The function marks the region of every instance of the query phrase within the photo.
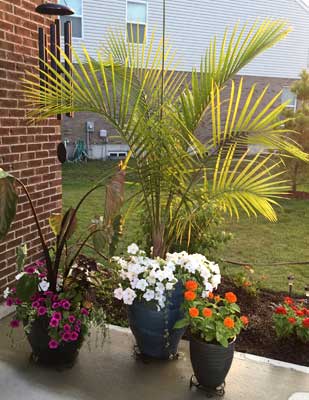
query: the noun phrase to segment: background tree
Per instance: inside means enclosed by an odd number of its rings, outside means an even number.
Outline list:
[[[296,111],[286,110],[283,114],[285,118],[292,118],[285,123],[286,128],[291,131],[288,135],[301,146],[304,151],[309,152],[309,71],[303,70],[300,75],[300,79],[291,85],[291,92],[295,94],[297,99],[297,104],[298,106]],[[292,183],[292,191],[296,192],[299,181],[299,175],[301,174],[304,163],[300,160],[296,158],[293,158],[287,161],[287,165]]]

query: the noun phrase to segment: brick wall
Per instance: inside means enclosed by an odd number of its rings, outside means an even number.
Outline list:
[[[51,20],[34,12],[36,6],[42,3],[42,0],[0,0],[0,167],[19,177],[28,188],[36,206],[43,231],[48,239],[50,235],[47,219],[52,212],[59,212],[61,207],[61,169],[57,159],[56,152],[57,144],[60,140],[60,130],[58,122],[55,118],[30,126],[26,118],[27,106],[23,98],[23,94],[20,80],[25,76],[25,72],[38,63],[37,31],[39,26],[49,27]],[[4,241],[0,242],[0,300],[4,287],[13,282],[16,270],[15,265],[16,246],[26,242],[28,246],[28,263],[32,262],[40,256],[41,249],[33,218],[23,193],[19,198],[17,216],[8,235]]]

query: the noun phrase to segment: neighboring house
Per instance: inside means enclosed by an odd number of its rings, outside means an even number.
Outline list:
[[[282,102],[290,99],[290,107],[296,108],[296,99],[289,90],[289,84],[298,77],[301,70],[308,67],[309,57],[309,7],[306,0],[166,0],[166,35],[170,43],[177,52],[179,62],[177,69],[190,72],[193,66],[198,66],[211,39],[216,35],[219,42],[226,28],[232,27],[237,23],[251,25],[254,21],[269,18],[286,20],[291,26],[293,30],[284,40],[258,57],[240,72],[245,78],[245,85],[248,89],[253,83],[257,83],[258,89],[270,84],[269,97],[282,90]],[[72,20],[73,28],[73,45],[81,56],[84,45],[92,56],[96,57],[97,52],[107,35],[109,31],[123,31],[129,40],[137,41],[134,24],[138,22],[142,27],[142,33],[148,37],[154,30],[156,41],[160,40],[162,32],[162,0],[60,0],[61,3],[71,6],[77,13],[71,17],[63,17],[62,22],[68,19]],[[110,148],[101,145],[106,142],[105,134],[109,136],[116,134],[103,120],[96,115],[85,113],[75,114],[73,120],[66,118],[62,123],[62,130],[64,139],[74,142],[79,138],[86,140],[87,125],[92,148],[89,148],[90,156],[99,158],[108,156],[110,152],[122,152],[127,149],[120,144]],[[133,36],[127,30],[127,25],[133,23]]]

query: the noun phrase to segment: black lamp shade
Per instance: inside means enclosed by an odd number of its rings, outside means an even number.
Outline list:
[[[49,3],[44,3],[36,7],[35,11],[40,14],[53,15],[63,16],[66,15],[72,15],[74,14],[74,10],[67,6],[59,4]]]

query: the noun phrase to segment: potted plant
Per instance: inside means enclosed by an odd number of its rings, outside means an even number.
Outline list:
[[[133,243],[128,248],[128,259],[114,257],[114,261],[119,265],[120,285],[114,292],[115,297],[128,305],[128,317],[130,326],[136,340],[139,350],[143,356],[152,357],[158,359],[168,359],[176,356],[178,344],[185,330],[174,330],[175,322],[182,316],[181,306],[183,302],[184,282],[190,278],[194,279],[193,284],[198,281],[205,297],[220,283],[221,277],[218,265],[209,261],[203,256],[199,254],[190,255],[186,252],[167,254],[165,259],[147,257],[144,251],[141,251],[137,245]]]
[[[188,281],[186,285],[191,296],[185,294],[185,299],[183,309],[184,317],[175,324],[175,328],[180,329],[188,326],[190,337],[190,356],[194,374],[190,381],[192,386],[195,377],[197,381],[197,386],[211,392],[224,393],[224,382],[232,363],[234,351],[235,339],[242,329],[246,328],[249,322],[247,316],[240,316],[240,307],[236,304],[237,298],[233,292],[227,292],[223,298],[210,292],[205,299],[201,294],[202,290],[198,284],[194,286]]]
[[[71,364],[75,359],[85,336],[91,324],[95,323],[104,329],[104,314],[101,308],[96,308],[94,304],[96,299],[95,289],[100,283],[100,270],[97,263],[81,255],[82,249],[87,246],[97,252],[101,257],[106,258],[102,253],[105,244],[111,244],[117,235],[113,223],[115,217],[123,201],[122,186],[124,171],[123,164],[107,186],[104,216],[91,223],[85,235],[74,241],[73,237],[77,224],[77,213],[82,204],[92,192],[104,184],[98,183],[84,195],[75,208],[70,208],[63,214],[52,215],[49,219],[50,230],[54,233],[54,240],[48,242],[44,236],[35,207],[30,194],[22,181],[0,169],[0,239],[4,238],[15,215],[18,197],[16,186],[19,185],[25,193],[30,205],[42,247],[43,257],[40,261],[24,267],[27,255],[25,245],[17,249],[17,265],[19,270],[14,287],[5,289],[6,305],[11,306],[16,306],[16,316],[11,322],[12,327],[18,327],[22,322],[26,334],[32,348],[34,359],[47,364]],[[94,243],[88,242],[92,238]]]
[[[257,56],[285,37],[289,30],[284,22],[267,20],[249,29],[236,27],[224,35],[220,50],[213,39],[203,57],[198,70],[194,67],[190,75],[171,69],[176,63],[173,52],[166,42],[165,31],[159,45],[153,33],[141,44],[127,42],[124,34],[110,34],[94,60],[84,48],[82,58],[72,48],[73,62],[60,50],[66,66],[47,50],[53,62],[44,64],[40,71],[45,77],[53,76],[42,84],[39,74],[30,73],[24,82],[26,97],[33,108],[29,117],[37,121],[59,114],[86,111],[95,112],[112,125],[122,139],[130,148],[129,156],[134,159],[130,166],[132,177],[130,184],[134,192],[130,197],[130,209],[139,206],[142,210],[143,241],[146,249],[152,248],[150,258],[167,261],[167,253],[177,248],[176,243],[189,247],[192,234],[196,236],[207,229],[212,220],[200,218],[201,210],[214,207],[222,215],[227,213],[238,218],[242,211],[249,216],[260,214],[271,221],[276,221],[275,205],[278,197],[287,192],[288,186],[282,177],[284,164],[281,158],[285,156],[295,157],[308,162],[308,155],[285,135],[284,122],[279,117],[286,105],[275,103],[281,93],[275,95],[272,100],[266,101],[267,88],[258,94],[255,86],[249,93],[244,93],[242,80],[237,83],[232,80],[235,75]],[[258,144],[267,149],[277,149],[266,154],[263,150],[252,157],[248,149],[250,144]],[[203,139],[199,140],[201,129],[205,132]],[[221,100],[225,89],[226,102]],[[229,90],[225,87],[230,81]]]

